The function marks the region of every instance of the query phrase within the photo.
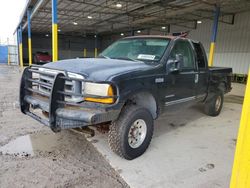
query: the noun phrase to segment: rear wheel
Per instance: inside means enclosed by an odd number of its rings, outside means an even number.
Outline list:
[[[131,160],[141,155],[145,152],[149,145],[153,134],[153,119],[151,113],[146,109],[142,107],[134,105],[126,107],[121,113],[118,119],[114,122],[112,124],[110,128],[109,135],[108,139],[110,147],[115,153],[122,157],[126,159]]]
[[[206,100],[205,107],[205,113],[210,116],[216,116],[220,114],[223,104],[224,98],[223,92],[222,91],[218,91],[213,94],[212,98],[207,101]]]

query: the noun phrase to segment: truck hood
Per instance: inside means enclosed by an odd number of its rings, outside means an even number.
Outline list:
[[[108,80],[115,76],[116,76],[130,72],[141,70],[146,70],[151,68],[152,66],[146,64],[142,62],[138,62],[123,60],[110,59],[98,58],[83,58],[81,59],[76,59],[62,60],[57,62],[49,63],[45,64],[44,67],[66,70],[66,71],[75,73],[83,75],[86,79],[89,79],[95,81],[103,81]]]

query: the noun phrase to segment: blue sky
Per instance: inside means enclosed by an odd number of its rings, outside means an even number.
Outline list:
[[[14,38],[13,33],[18,24],[22,13],[26,4],[27,0],[0,0],[0,41],[1,43],[5,43],[7,42],[7,38],[9,38],[10,43],[14,43]]]

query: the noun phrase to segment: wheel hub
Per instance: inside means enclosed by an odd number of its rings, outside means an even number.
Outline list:
[[[220,108],[221,104],[221,96],[218,96],[215,103],[215,109],[217,112]]]
[[[130,146],[130,147],[134,148],[138,148],[143,142],[145,139],[147,131],[147,127],[145,121],[141,119],[139,119],[135,121],[130,128],[128,135],[128,142]]]

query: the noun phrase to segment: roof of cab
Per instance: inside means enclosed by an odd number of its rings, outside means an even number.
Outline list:
[[[167,36],[159,35],[141,35],[137,36],[131,36],[123,38],[126,39],[141,38],[157,38],[168,39],[172,39],[170,40],[178,38],[183,38],[178,36],[165,35]]]
[[[140,35],[138,36],[131,36],[123,38],[121,39],[131,39],[136,38],[134,39],[141,38],[156,38],[167,39],[174,40],[178,38],[178,39],[182,39],[189,40],[192,42],[196,43],[200,43],[199,41],[195,40],[185,37],[178,36],[166,35],[165,36],[161,35]]]

